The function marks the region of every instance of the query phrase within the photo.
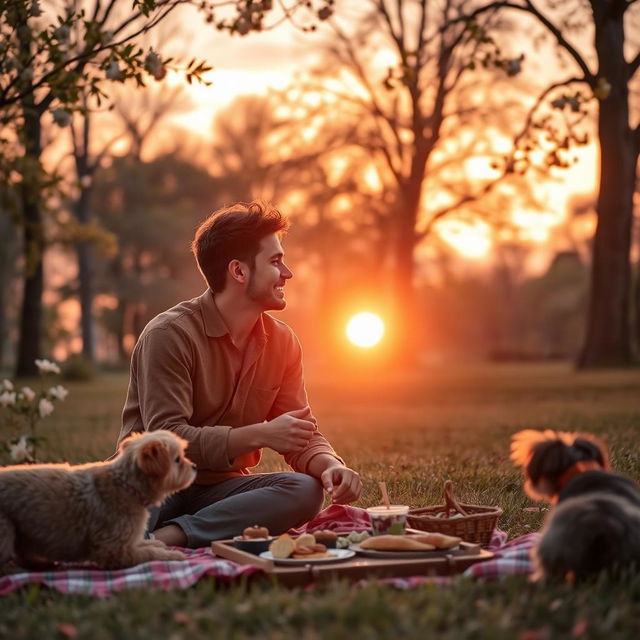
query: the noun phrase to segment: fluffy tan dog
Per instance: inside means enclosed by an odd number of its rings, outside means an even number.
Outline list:
[[[20,566],[41,568],[55,561],[89,561],[103,568],[116,569],[154,560],[183,560],[184,554],[169,549],[160,541],[143,539],[148,514],[147,507],[160,504],[165,497],[190,485],[195,478],[195,466],[184,455],[186,442],[168,431],[156,431],[133,435],[122,443],[114,461],[76,466],[57,464],[13,466],[0,469],[0,567],[13,558]]]

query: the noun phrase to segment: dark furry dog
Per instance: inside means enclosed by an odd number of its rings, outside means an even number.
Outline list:
[[[512,437],[511,458],[516,465],[522,466],[525,474],[525,490],[531,498],[550,502],[553,506],[541,532],[541,538],[533,554],[537,569],[535,577],[564,580],[584,580],[604,570],[615,572],[632,569],[640,570],[640,487],[627,476],[610,471],[607,450],[604,444],[591,435],[551,431],[524,430]]]

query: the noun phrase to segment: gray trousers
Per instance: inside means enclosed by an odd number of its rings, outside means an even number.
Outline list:
[[[323,490],[318,480],[308,475],[300,473],[284,472],[279,473],[255,474],[233,478],[213,485],[194,484],[166,499],[160,507],[152,507],[147,527],[149,532],[171,523],[180,526],[187,538],[187,546],[191,548],[206,546],[213,540],[225,539],[241,534],[244,528],[254,525],[266,526],[272,535],[279,535],[312,519],[322,507],[324,496]]]

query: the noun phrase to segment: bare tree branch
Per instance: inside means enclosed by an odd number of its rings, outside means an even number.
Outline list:
[[[585,81],[593,85],[595,81],[595,76],[590,70],[586,62],[575,47],[565,38],[560,28],[556,26],[553,22],[536,7],[531,0],[523,0],[525,4],[519,4],[507,1],[492,2],[486,5],[477,8],[466,15],[462,15],[454,20],[454,22],[468,22],[489,11],[493,11],[497,9],[510,9],[523,12],[528,13],[536,17],[541,24],[554,36],[558,44],[572,57],[574,61],[582,71],[584,75]]]
[[[553,83],[546,88],[538,97],[536,101],[529,111],[524,125],[521,131],[514,139],[514,148],[517,144],[528,131],[532,123],[536,111],[548,95],[557,88],[575,83],[580,83],[587,82],[583,77],[572,77],[564,80]]]

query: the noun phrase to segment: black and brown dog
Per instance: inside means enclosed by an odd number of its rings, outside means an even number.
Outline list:
[[[525,492],[534,499],[550,502],[553,506],[541,532],[541,537],[534,551],[535,577],[562,580],[584,580],[602,571],[640,570],[640,487],[628,476],[610,471],[607,447],[592,435],[551,431],[523,430],[512,437],[511,460],[523,468],[525,476]]]

